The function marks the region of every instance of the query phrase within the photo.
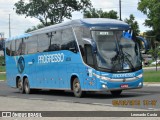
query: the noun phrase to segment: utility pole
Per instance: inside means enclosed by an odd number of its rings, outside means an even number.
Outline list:
[[[122,20],[121,17],[121,0],[119,0],[119,8],[120,20]]]
[[[10,13],[9,15],[9,37],[11,37],[11,33],[10,22]]]
[[[158,53],[157,49],[158,43],[157,41],[153,42],[155,43],[155,51],[154,49],[155,54],[156,64],[156,72],[158,70],[157,65],[157,61]]]

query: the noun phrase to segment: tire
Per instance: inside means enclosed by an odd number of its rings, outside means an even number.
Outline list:
[[[28,79],[29,78],[25,78],[24,83],[24,90],[26,94],[30,94],[31,92],[30,85]]]
[[[19,92],[23,94],[24,92],[24,87],[21,79],[19,78],[18,80],[17,87],[19,90]]]
[[[75,78],[72,84],[73,86],[73,90],[74,96],[79,98],[83,97],[84,93],[81,89],[80,83],[78,79],[79,78]]]
[[[114,96],[117,97],[115,96],[120,96],[120,95],[122,92],[122,90],[118,90],[114,91],[110,91],[113,97]]]

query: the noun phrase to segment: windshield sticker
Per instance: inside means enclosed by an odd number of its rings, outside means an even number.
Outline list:
[[[124,38],[130,38],[131,40],[132,37],[130,33],[126,32],[124,32],[123,35]]]
[[[92,69],[88,69],[89,77],[92,77]]]

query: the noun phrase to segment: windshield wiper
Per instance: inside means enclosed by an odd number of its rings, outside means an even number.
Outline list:
[[[132,56],[128,53],[122,50],[121,46],[120,48],[123,62],[124,65],[125,60],[129,61],[127,62],[131,68],[132,69],[134,70],[134,66],[133,65],[129,59],[128,56],[132,58]]]
[[[118,51],[116,56],[113,58],[112,57],[112,62],[113,66],[112,70],[116,70],[117,65],[120,64],[121,66],[120,70],[121,69],[124,69],[124,66],[123,66],[125,63],[126,62],[132,70],[134,70],[134,66],[133,65],[129,59],[128,56],[132,58],[132,56],[126,52],[121,49],[123,48],[119,47],[119,51]]]
[[[122,59],[123,56],[119,54],[121,53],[117,51],[117,55],[113,58],[112,59],[112,63],[113,67],[112,65],[112,71],[118,70],[119,71],[123,70],[122,69],[122,61],[123,57]],[[117,68],[118,68],[118,69],[117,70]]]

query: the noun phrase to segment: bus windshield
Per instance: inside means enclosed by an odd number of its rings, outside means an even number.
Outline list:
[[[97,53],[96,57],[97,59],[97,63],[98,67],[104,69],[108,69],[114,72],[118,72],[119,71],[121,72],[125,70],[126,72],[127,70],[131,71],[141,66],[141,57],[138,44],[135,42],[130,38],[123,37],[123,31],[92,31],[92,37],[95,42],[96,42],[97,48]]]

